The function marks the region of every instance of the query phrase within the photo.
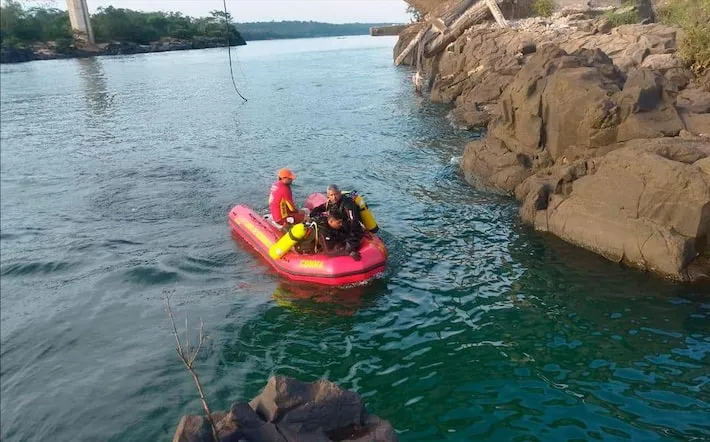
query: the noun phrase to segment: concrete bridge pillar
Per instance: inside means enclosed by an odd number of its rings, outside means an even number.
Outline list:
[[[95,44],[93,31],[91,25],[89,12],[86,0],[67,0],[67,7],[70,19],[70,21],[75,40],[79,43],[83,43],[83,45],[91,47]]]

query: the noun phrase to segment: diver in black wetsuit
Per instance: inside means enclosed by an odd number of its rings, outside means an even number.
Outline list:
[[[309,216],[313,217],[321,214],[334,215],[343,220],[343,230],[346,234],[359,242],[365,233],[360,218],[360,209],[351,197],[347,195],[343,195],[337,185],[331,184],[327,190],[327,201],[323,204],[312,209]]]
[[[360,244],[360,239],[346,232],[343,228],[343,219],[332,213],[328,215],[321,215],[317,214],[310,219],[314,223],[308,236],[297,246],[297,250],[301,253],[324,253],[330,256],[336,256],[349,255],[356,260],[361,260],[359,252]]]

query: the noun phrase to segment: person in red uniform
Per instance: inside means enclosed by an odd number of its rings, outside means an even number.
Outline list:
[[[290,169],[285,168],[278,170],[278,180],[272,184],[269,197],[269,207],[273,221],[283,226],[303,222],[305,213],[297,208],[293,200],[291,185],[296,176]]]

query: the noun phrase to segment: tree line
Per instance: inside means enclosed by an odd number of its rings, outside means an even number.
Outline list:
[[[226,40],[228,35],[231,44],[244,44],[243,38],[232,22],[231,15],[222,11],[212,11],[209,17],[197,18],[185,16],[178,12],[142,12],[110,6],[105,8],[98,8],[97,12],[91,15],[91,22],[96,43],[105,43],[116,41],[146,44],[166,38],[172,38],[188,40],[200,38],[222,38]],[[59,45],[72,43],[73,37],[68,12],[55,8],[34,7],[25,9],[20,2],[9,0],[0,9],[0,39],[3,48],[21,47],[33,43],[53,41]],[[225,25],[225,16],[230,25]]]
[[[242,35],[247,41],[256,40],[262,40],[296,38],[360,35],[364,35],[369,34],[369,27],[385,25],[381,23],[354,23],[336,24],[308,21],[272,21],[270,22],[248,22],[236,24]]]
[[[230,44],[244,44],[244,40],[256,40],[357,35],[368,34],[371,26],[383,25],[376,23],[357,23],[335,24],[307,21],[294,21],[234,23],[230,14],[223,11],[212,11],[209,17],[194,18],[177,12],[143,12],[110,6],[105,8],[98,8],[97,12],[91,15],[91,21],[96,43],[106,43],[115,41],[145,44],[167,38],[187,40],[202,38],[226,38],[229,31]],[[5,2],[5,6],[0,6],[0,40],[3,48],[25,47],[33,43],[54,41],[59,46],[70,45],[73,41],[68,12],[56,8],[36,7],[26,8],[18,1],[10,0]],[[230,23],[228,27],[225,23],[225,19]]]

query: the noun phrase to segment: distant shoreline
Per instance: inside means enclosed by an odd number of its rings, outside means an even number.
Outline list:
[[[309,21],[233,22],[231,14],[215,10],[207,17],[190,17],[174,12],[144,12],[112,7],[101,8],[90,18],[96,45],[77,47],[70,25],[68,12],[55,8],[39,7],[27,8],[16,2],[11,2],[0,7],[3,17],[0,31],[0,63],[17,63],[40,60],[78,58],[108,55],[119,55],[226,47],[228,43],[233,46],[244,45],[249,41],[327,37],[339,37],[370,34],[370,28],[392,25],[388,23],[345,23],[339,24]]]
[[[13,64],[34,61],[62,59],[85,58],[100,56],[129,55],[147,53],[153,53],[226,47],[224,39],[211,39],[189,40],[171,39],[169,40],[159,41],[144,45],[128,42],[114,42],[96,45],[96,50],[86,50],[74,48],[59,50],[54,42],[37,43],[28,48],[22,48],[2,49],[0,53],[0,64]],[[242,46],[247,43],[240,42],[229,46]]]
[[[59,52],[53,42],[38,43],[29,48],[3,49],[0,53],[0,64],[15,64],[34,61],[85,58],[107,56],[126,55],[207,49],[226,48],[225,40],[217,41],[205,41],[197,42],[186,40],[176,40],[155,42],[146,45],[142,45],[129,42],[114,42],[106,44],[97,45],[98,50],[92,51],[77,49],[72,49]],[[324,38],[335,38],[369,36],[369,32],[364,34],[330,35],[282,37],[264,38],[251,40],[247,42],[309,39]],[[231,46],[244,46],[248,43],[231,44]],[[371,38],[382,38],[381,36]]]

